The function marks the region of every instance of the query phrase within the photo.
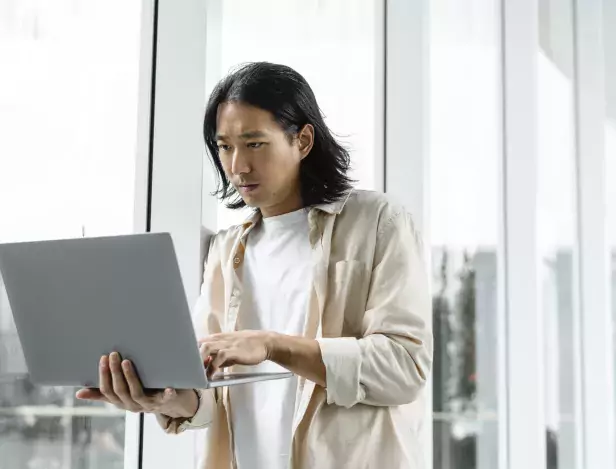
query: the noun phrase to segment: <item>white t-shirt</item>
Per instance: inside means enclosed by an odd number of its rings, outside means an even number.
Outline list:
[[[264,219],[248,235],[242,275],[244,289],[238,319],[238,330],[268,330],[290,335],[301,335],[304,329],[312,282],[311,251],[309,240],[308,211],[302,210]],[[297,378],[261,382],[229,387],[231,416],[234,434],[235,452],[238,469],[287,469],[291,447],[292,426],[295,407]],[[285,371],[279,366],[271,362],[265,362],[255,367],[250,367],[249,371]],[[236,367],[236,371],[244,371],[241,367]]]

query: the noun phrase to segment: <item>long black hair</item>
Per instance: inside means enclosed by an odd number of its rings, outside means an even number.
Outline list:
[[[207,105],[204,122],[204,137],[210,158],[217,171],[218,179],[217,189],[214,194],[226,202],[227,207],[234,209],[242,208],[246,205],[226,176],[220,161],[216,137],[217,116],[218,106],[226,102],[238,102],[250,105],[270,112],[290,139],[294,138],[307,123],[314,127],[314,143],[310,153],[300,162],[300,188],[303,205],[308,206],[339,201],[352,187],[353,182],[349,177],[350,159],[349,152],[334,137],[326,125],[313,92],[306,80],[297,72],[290,67],[264,62],[257,62],[244,65],[220,81],[212,93]]]

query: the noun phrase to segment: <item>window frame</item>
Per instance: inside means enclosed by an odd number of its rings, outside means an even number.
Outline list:
[[[574,0],[575,111],[576,121],[577,159],[578,249],[579,253],[578,268],[582,374],[580,383],[582,404],[581,434],[583,450],[583,467],[614,467],[616,463],[614,451],[615,432],[614,411],[615,402],[613,320],[611,316],[610,287],[611,267],[608,237],[608,209],[606,171],[607,156],[605,150],[606,96],[604,68],[603,23],[603,0]]]
[[[503,141],[500,182],[502,216],[500,221],[498,337],[499,469],[546,468],[542,316],[539,301],[535,192],[537,187],[536,58],[538,43],[538,0],[500,1],[502,70],[502,117]],[[221,35],[211,29],[220,23],[221,0],[185,0],[144,0],[142,35],[142,71],[138,160],[138,186],[136,230],[168,231],[173,235],[189,299],[197,296],[199,286],[200,226],[216,229],[217,200],[209,194],[214,187],[214,172],[205,162],[200,127],[208,86],[221,75],[209,43]],[[574,84],[576,102],[578,210],[577,224],[579,263],[574,266],[580,291],[577,367],[581,367],[580,400],[580,430],[577,437],[585,467],[614,466],[614,410],[613,349],[606,229],[606,183],[603,178],[605,161],[603,141],[604,105],[602,19],[597,0],[589,7],[586,0],[574,0],[574,16],[576,54]],[[386,0],[375,13],[382,49],[378,112],[374,168],[378,190],[383,190],[408,207],[422,231],[429,260],[430,233],[428,220],[430,155],[428,145],[429,81],[429,1]],[[127,416],[126,469],[181,467],[195,467],[198,431],[173,438],[165,436],[151,416]],[[426,391],[425,454],[428,468],[432,466],[432,385]]]
[[[400,0],[386,0],[383,30],[384,38],[384,114],[383,118],[384,138],[384,152],[382,160],[374,163],[382,165],[383,182],[381,189],[394,200],[403,205],[413,216],[417,229],[422,233],[426,266],[431,266],[429,206],[429,169],[430,165],[429,140],[429,17],[430,9],[429,0],[412,1]],[[433,457],[432,375],[422,395],[426,406],[422,431],[425,467],[431,469]]]
[[[175,3],[171,0],[143,0],[140,76],[139,129],[137,152],[138,169],[136,182],[135,219],[135,231],[169,232],[174,242],[182,276],[188,298],[197,298],[200,286],[200,236],[203,165],[203,150],[201,126],[205,101],[206,27],[206,0],[190,0]],[[170,438],[163,432],[152,415],[128,414],[125,444],[125,469],[181,467],[196,467],[196,431]]]

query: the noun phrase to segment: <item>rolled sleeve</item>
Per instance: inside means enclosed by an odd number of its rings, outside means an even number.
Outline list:
[[[214,417],[215,399],[213,392],[209,389],[204,391],[196,391],[199,395],[199,406],[195,415],[190,419],[175,419],[162,415],[158,416],[159,422],[166,433],[171,434],[178,434],[190,429],[199,429],[208,427],[212,422]]]
[[[322,358],[326,371],[326,386],[327,400],[328,404],[334,404],[345,407],[350,407],[364,399],[364,393],[360,383],[360,372],[362,359],[360,347],[356,338],[321,338],[316,340],[318,340],[320,347]]]
[[[422,243],[409,215],[401,210],[390,215],[379,230],[366,307],[363,318],[362,338],[335,338],[319,339],[326,375],[327,403],[350,407],[357,403],[376,406],[394,406],[407,404],[415,400],[425,386],[432,362],[431,301],[424,262],[422,256]]]
[[[366,392],[363,404],[392,406],[406,404],[415,400],[426,384],[432,360],[431,300],[423,254],[423,244],[409,214],[402,210],[393,213],[380,230],[364,322],[364,337],[360,340],[362,352],[361,382]]]

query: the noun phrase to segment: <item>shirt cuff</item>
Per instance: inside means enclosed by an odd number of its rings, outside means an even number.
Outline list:
[[[334,404],[348,408],[361,401],[365,398],[365,392],[360,384],[361,350],[357,339],[353,338],[317,338],[320,347],[322,358],[326,371],[326,381],[327,403]]]
[[[210,425],[213,419],[215,401],[212,390],[198,390],[196,391],[199,396],[199,406],[195,415],[189,419],[169,419],[165,431],[167,433],[174,434],[178,434],[190,429],[197,429],[204,428]]]

